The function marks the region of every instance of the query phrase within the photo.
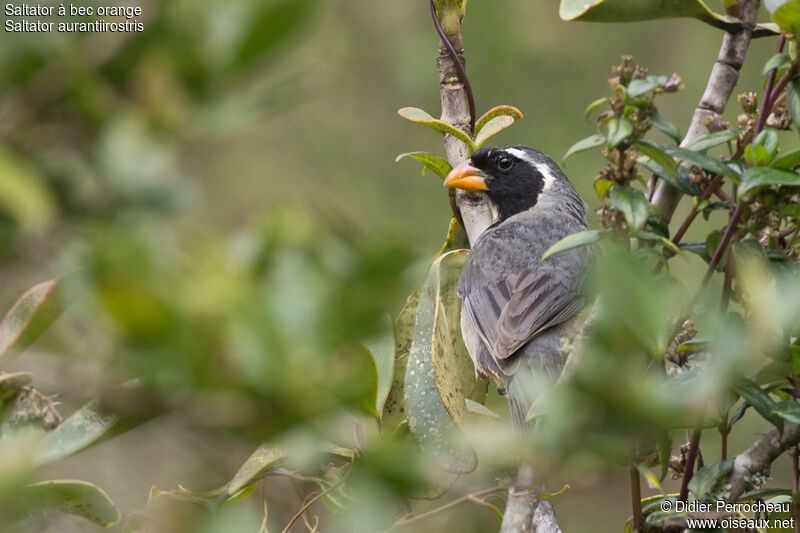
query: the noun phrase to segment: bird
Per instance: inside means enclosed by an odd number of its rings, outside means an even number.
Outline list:
[[[496,219],[476,240],[466,259],[458,281],[457,292],[462,302],[461,325],[463,339],[478,375],[492,378],[501,393],[507,394],[513,423],[523,429],[543,379],[551,383],[561,374],[563,345],[568,322],[576,316],[587,303],[584,287],[588,265],[594,252],[590,247],[577,248],[542,259],[543,254],[553,245],[569,235],[587,230],[587,206],[557,164],[543,152],[526,146],[483,147],[446,175],[444,186],[485,194]]]

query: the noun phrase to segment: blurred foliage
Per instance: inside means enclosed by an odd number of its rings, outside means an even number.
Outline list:
[[[4,531],[91,531],[110,524],[119,531],[267,531],[294,522],[294,530],[381,531],[394,526],[417,530],[491,531],[509,472],[526,456],[559,487],[563,475],[588,485],[599,476],[604,493],[555,503],[597,505],[596,512],[563,513],[576,529],[615,508],[618,528],[629,504],[614,493],[613,465],[631,462],[663,493],[669,466],[685,458],[673,443],[687,426],[709,428],[727,436],[736,422],[762,428],[798,419],[791,386],[800,365],[797,337],[797,231],[797,158],[783,127],[800,115],[794,79],[765,134],[754,130],[759,110],[744,101],[745,124],[704,137],[682,151],[651,139],[652,125],[677,142],[678,128],[691,114],[719,45],[717,30],[673,21],[604,27],[558,23],[555,12],[528,1],[472,2],[465,32],[474,87],[480,101],[519,101],[529,116],[508,132],[500,131],[522,116],[514,107],[494,107],[476,123],[474,148],[494,134],[556,153],[586,132],[580,107],[600,90],[606,62],[631,48],[661,71],[685,70],[684,78],[649,75],[627,58],[612,74],[611,94],[591,107],[602,112],[596,131],[582,147],[603,147],[607,167],[593,183],[597,163],[585,154],[570,159],[569,173],[583,197],[600,207],[601,230],[577,238],[569,247],[600,241],[604,251],[593,276],[602,309],[573,377],[544,396],[541,430],[534,436],[511,433],[501,399],[470,374],[460,336],[453,287],[465,240],[454,223],[427,281],[420,257],[431,260],[450,212],[438,181],[412,178],[389,158],[422,138],[398,126],[392,111],[414,100],[432,110],[438,98],[432,81],[436,42],[425,5],[284,0],[144,3],[144,33],[118,35],[0,34],[0,291],[10,310],[0,325],[2,432],[0,443],[0,514]],[[728,203],[699,198],[690,213],[705,215],[687,234],[704,240],[677,244],[645,196],[643,171],[671,181],[692,197],[719,174],[739,185]],[[735,241],[718,266],[738,265],[727,292],[732,308],[721,313],[714,283],[694,300],[697,281],[723,238],[722,215],[738,202],[745,206]],[[441,423],[458,447],[478,458],[477,468],[443,469],[437,454],[420,453],[416,439],[438,441]],[[416,376],[427,401],[405,411],[411,352],[432,374]],[[417,514],[443,505],[424,501],[447,493],[479,505],[417,521]],[[691,491],[709,498],[726,464],[719,460],[698,471]],[[784,54],[766,62],[780,74],[797,72],[794,40]],[[757,87],[766,47],[755,41],[756,68],[744,72],[742,86]],[[410,424],[406,415],[437,403],[436,424]],[[415,108],[406,117],[443,133],[453,128]],[[408,153],[441,177],[450,167],[435,155]],[[789,2],[773,17],[786,31],[796,28]],[[456,9],[462,19],[466,2],[439,2]],[[83,517],[72,522],[51,509]],[[59,394],[60,405],[38,389]],[[684,84],[687,91],[660,98]]]

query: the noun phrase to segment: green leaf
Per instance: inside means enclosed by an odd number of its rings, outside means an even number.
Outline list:
[[[377,381],[375,395],[375,415],[381,417],[392,385],[395,363],[394,359],[395,355],[394,348],[393,325],[390,317],[387,314],[387,333],[366,341],[364,345],[368,352],[374,364],[377,377]]]
[[[741,377],[737,382],[732,385],[733,390],[737,393],[763,417],[777,427],[782,427],[781,418],[775,413],[776,405],[768,393],[764,392],[757,384]]]
[[[702,498],[725,476],[733,470],[733,462],[728,460],[705,465],[695,473],[689,483],[689,489],[698,500]]]
[[[425,152],[410,152],[401,154],[396,157],[395,162],[398,162],[404,158],[410,157],[422,163],[424,166],[423,175],[427,170],[431,170],[442,179],[445,179],[448,173],[452,170],[452,166],[445,160],[441,158]]]
[[[395,321],[394,328],[395,349],[393,380],[380,420],[382,432],[386,435],[392,435],[406,418],[404,394],[404,386],[407,362],[413,334],[419,295],[417,290],[408,297],[406,303]]]
[[[604,198],[607,194],[610,189],[615,183],[614,181],[599,177],[594,180],[593,185],[596,192],[599,198]]]
[[[786,400],[778,403],[773,410],[773,413],[786,420],[795,424],[800,424],[800,405],[796,401]]]
[[[515,122],[513,117],[506,115],[501,115],[491,119],[481,128],[476,137],[474,143],[476,149],[482,147],[485,142],[492,136],[498,133]]]
[[[563,157],[564,160],[576,153],[584,151],[601,146],[606,142],[606,137],[600,134],[596,134],[579,141],[569,148]]]
[[[474,143],[466,133],[447,123],[435,118],[423,110],[413,107],[406,107],[398,110],[398,114],[402,117],[410,121],[424,125],[443,135],[449,134],[464,143],[468,148],[471,155],[477,148]]]
[[[628,86],[627,93],[629,97],[637,97],[645,93],[661,86],[669,78],[665,75],[649,75],[644,79],[640,79],[632,80]]]
[[[95,485],[84,481],[72,480],[52,480],[33,484],[22,489],[28,502],[32,502],[37,508],[55,508],[63,512],[83,517],[103,527],[109,527],[117,523],[121,517],[119,509],[104,491]]]
[[[665,492],[658,477],[653,473],[651,469],[644,464],[638,463],[637,462],[636,467],[642,476],[644,476],[647,481],[660,492],[664,494]]]
[[[0,149],[0,214],[6,214],[20,226],[23,230],[33,232],[41,232],[50,226],[56,215],[56,208],[55,201],[47,187],[43,178],[36,169],[10,152]]]
[[[232,479],[228,482],[224,488],[224,493],[229,497],[238,493],[246,487],[258,481],[273,472],[284,464],[286,456],[280,449],[267,443],[265,443],[260,446],[251,454]]]
[[[568,21],[578,20],[600,22],[625,22],[651,20],[666,18],[689,17],[694,18],[726,31],[737,31],[743,25],[739,19],[711,11],[703,0],[674,0],[667,2],[660,0],[561,0],[559,14],[562,19]],[[754,33],[758,36],[775,34],[776,30],[767,25],[759,25]]]
[[[778,147],[778,135],[776,129],[768,127],[761,131],[752,142],[753,145],[759,145],[764,147],[768,158],[768,162],[772,160],[777,153]]]
[[[254,64],[273,55],[281,45],[294,36],[311,17],[311,12],[316,4],[316,0],[280,0],[267,4],[250,19],[246,20],[250,24],[237,48],[230,65],[232,69],[241,70],[252,68]]]
[[[95,443],[106,434],[116,423],[118,418],[115,414],[101,408],[99,402],[95,400],[86,404],[65,420],[57,427],[45,436],[41,443],[38,458],[38,464],[46,463],[55,461],[71,455]]]
[[[0,358],[7,360],[10,356],[21,352],[36,340],[60,315],[66,306],[61,289],[62,277],[37,284],[20,297],[0,323]]]
[[[549,248],[542,256],[541,262],[554,255],[597,242],[605,232],[601,230],[588,230],[567,236]]]
[[[791,0],[778,7],[772,14],[772,19],[781,29],[796,36],[800,30],[800,0]]]
[[[799,166],[800,166],[800,149],[796,149],[781,156],[774,160],[771,164],[772,167],[784,170],[793,170]]]
[[[800,174],[790,172],[772,167],[766,167],[760,166],[756,167],[747,168],[742,176],[741,182],[738,191],[738,197],[741,198],[745,193],[754,188],[767,185],[788,186],[796,186],[800,185]]]
[[[761,145],[752,145],[746,145],[744,153],[745,160],[748,166],[764,166],[769,164],[770,160],[768,153],[765,147]]]
[[[466,404],[467,412],[480,415],[499,420],[503,420],[502,417],[490,409],[480,403],[468,398],[465,399]]]
[[[716,146],[737,138],[740,132],[740,128],[734,128],[732,129],[724,130],[710,133],[697,137],[685,145],[683,148],[697,152],[702,152]]]
[[[800,131],[800,86],[799,88],[797,78],[793,78],[787,85],[785,90],[786,96],[785,105],[796,128]]]
[[[678,129],[671,122],[657,114],[652,114],[650,119],[654,126],[668,136],[673,139],[676,143],[680,143],[682,137]]]
[[[608,123],[606,134],[606,147],[609,149],[613,149],[625,140],[633,131],[633,124],[626,118],[613,118]]]
[[[673,157],[690,163],[715,173],[738,180],[740,175],[730,167],[715,159],[709,156],[679,147],[666,145],[668,146],[662,146],[662,150],[669,155]]]
[[[762,76],[766,76],[773,69],[781,69],[787,66],[791,63],[791,59],[789,55],[785,53],[776,53],[766,62],[762,70]]]
[[[499,116],[508,116],[516,121],[524,117],[521,111],[515,107],[508,105],[501,105],[493,108],[488,111],[477,120],[475,124],[475,134],[477,135],[484,126],[492,119]]]
[[[649,213],[649,203],[642,192],[636,189],[618,186],[612,190],[609,198],[611,207],[618,210],[623,213],[632,236],[639,232],[647,221]]]
[[[463,392],[460,397],[454,369],[443,369],[444,360],[453,355],[450,321],[446,315],[458,299],[454,282],[466,256],[466,250],[449,252],[435,260],[429,270],[424,284],[420,291],[414,330],[405,377],[405,403],[410,431],[424,452],[433,457],[446,471],[459,474],[470,472],[477,467],[477,460],[473,451],[460,440],[455,421],[461,421],[466,411]]]
[[[16,398],[21,389],[31,383],[33,379],[33,374],[29,372],[20,372],[16,373],[6,373],[0,374],[0,411],[11,405]]]
[[[675,163],[674,159],[658,147],[646,141],[640,140],[635,145],[640,152],[648,157],[669,173],[671,177],[674,176],[677,164]]]
[[[585,111],[585,116],[588,118],[591,114],[593,112],[597,109],[602,105],[610,102],[609,97],[605,97],[597,99],[588,105]]]

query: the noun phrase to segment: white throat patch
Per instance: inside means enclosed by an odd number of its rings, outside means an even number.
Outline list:
[[[523,150],[515,148],[507,148],[506,151],[517,158],[530,164],[542,175],[544,182],[543,190],[549,189],[555,181],[556,179],[550,167],[546,164],[535,161],[528,153]]]

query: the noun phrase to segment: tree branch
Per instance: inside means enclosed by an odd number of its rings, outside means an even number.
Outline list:
[[[784,428],[782,436],[776,428],[771,429],[749,448],[735,458],[733,471],[730,476],[729,481],[730,489],[728,501],[734,501],[748,489],[753,476],[764,471],[776,459],[783,453],[800,442],[800,425],[787,422],[784,422]]]
[[[440,54],[436,62],[439,77],[442,111],[441,120],[453,125],[471,136],[472,132],[470,127],[471,117],[467,92],[461,79],[455,62],[448,52],[440,50]],[[483,195],[459,190],[456,193],[456,199],[470,243],[474,244],[478,237],[492,222],[492,216],[488,205]],[[447,134],[444,139],[444,146],[448,162],[454,167],[464,161],[468,155],[468,149],[461,141]],[[461,35],[450,37],[451,42],[456,50],[461,50]],[[464,62],[463,55],[457,55],[460,62]]]
[[[759,0],[742,0],[739,5],[741,9],[743,25],[738,31],[725,33],[717,60],[713,67],[704,93],[695,111],[687,133],[681,144],[684,147],[696,138],[707,132],[706,121],[722,114],[738,80],[740,71],[751,39],[760,4]],[[661,211],[668,222],[671,218],[682,196],[681,192],[663,180],[658,184],[652,201]]]

